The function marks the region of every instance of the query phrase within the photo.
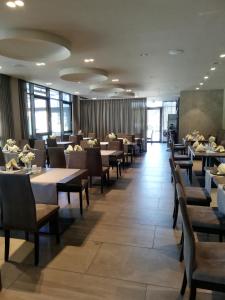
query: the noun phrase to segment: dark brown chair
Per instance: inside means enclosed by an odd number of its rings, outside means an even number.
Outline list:
[[[32,149],[32,151],[35,155],[35,158],[32,163],[33,165],[37,165],[37,167],[40,167],[45,168],[46,166],[46,151],[44,150]]]
[[[130,158],[130,162],[132,165],[134,158],[134,156],[133,145],[129,144],[125,144],[123,145],[124,149],[124,154],[125,160],[128,164],[128,158]]]
[[[131,135],[127,134],[126,137],[127,138],[129,142],[134,143],[135,141],[135,135]]]
[[[20,149],[23,149],[24,146],[28,144],[29,146],[30,144],[28,139],[23,139],[18,141],[18,145]]]
[[[172,157],[174,161],[183,161],[190,160],[190,159],[189,155],[183,154],[179,154],[175,153],[174,143],[172,142],[169,143]]]
[[[40,150],[46,150],[46,148],[45,141],[43,140],[34,140],[34,148]]]
[[[89,145],[87,140],[81,140],[80,143],[80,147],[81,145],[82,149],[90,148],[90,145]]]
[[[190,293],[189,300],[196,300],[196,294],[197,288],[222,292],[225,293],[225,246],[223,243],[207,242],[196,242],[194,237],[194,233],[192,227],[191,221],[189,216],[183,191],[183,189],[179,183],[177,185],[177,192],[180,205],[183,223],[184,245],[184,259],[185,267],[182,286],[179,294],[184,295],[186,289],[187,283],[190,288]]]
[[[64,151],[64,148],[60,147],[49,147],[48,150],[49,160],[51,169],[52,168],[66,168],[66,163]]]
[[[85,191],[86,196],[87,206],[89,206],[89,200],[88,179],[88,171],[86,175],[86,176],[75,180],[70,183],[65,185],[65,192],[69,192],[79,193],[80,207],[80,214],[83,215],[83,201],[82,194],[85,189]],[[87,152],[85,151],[74,151],[69,154],[69,161],[68,168],[75,169],[87,169]],[[69,202],[70,204],[70,199]]]
[[[10,239],[10,230],[20,230],[25,232],[27,238],[29,233],[34,233],[35,255],[35,265],[38,265],[39,259],[39,229],[50,222],[54,225],[57,242],[59,242],[58,217],[58,212],[59,206],[55,205],[39,204],[35,204],[35,201],[31,186],[29,175],[7,174],[0,174],[0,187],[3,218],[3,227],[5,235],[5,261],[8,261],[9,257]]]
[[[6,164],[4,155],[2,151],[2,149],[0,146],[0,166],[5,166],[5,164]]]
[[[206,206],[210,206],[211,201],[211,197],[205,189],[201,187],[193,187],[185,186],[181,175],[180,168],[179,166],[175,166],[174,162],[173,162],[172,158],[169,159],[171,170],[171,171],[174,183],[174,201],[173,222],[173,228],[175,228],[177,223],[178,214],[179,208],[179,202],[177,197],[176,186],[177,183],[181,184],[181,185],[185,191],[185,195],[187,200],[187,204],[189,205]]]
[[[47,146],[48,148],[53,147],[57,147],[57,142],[56,138],[51,138],[53,139],[50,138],[48,139],[47,140]]]
[[[109,183],[109,167],[103,167],[102,164],[102,160],[100,150],[100,148],[95,147],[97,148],[88,148],[86,149],[87,153],[87,160],[88,174],[90,178],[90,186],[92,186],[92,177],[100,177],[101,179],[101,191],[103,194],[103,185],[104,181],[106,178],[106,176]]]
[[[83,136],[81,135],[70,135],[69,137],[69,141],[73,143],[73,145],[80,145],[80,143],[83,139]]]
[[[69,135],[63,135],[62,138],[63,141],[69,141]]]
[[[123,140],[118,140],[114,141],[110,141],[108,145],[108,150],[113,150],[121,152],[121,155],[119,157],[115,158],[111,157],[109,161],[109,164],[112,168],[113,170],[113,167],[116,167],[117,173],[117,179],[119,178],[119,174],[121,177],[121,163],[123,163],[123,168],[124,166],[124,159],[123,144]]]
[[[92,139],[95,139],[97,137],[96,134],[96,133],[91,132],[93,133],[88,133],[88,137]]]

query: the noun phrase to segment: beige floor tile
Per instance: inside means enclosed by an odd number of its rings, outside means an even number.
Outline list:
[[[47,269],[44,270],[40,269],[31,270],[25,274],[8,290],[3,292],[1,299],[31,300],[36,299],[46,300],[55,299],[98,300],[141,300],[145,300],[146,288],[144,285],[131,283],[123,281],[102,278],[62,271]]]
[[[94,261],[89,268],[88,273],[109,277],[137,282],[153,284],[159,284],[171,287],[177,287],[181,284],[182,269],[180,264],[177,259],[177,254],[172,251],[162,251],[154,249],[141,248],[128,246],[123,246],[103,244]]]

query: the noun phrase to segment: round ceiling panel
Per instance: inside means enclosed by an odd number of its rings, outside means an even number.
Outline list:
[[[124,88],[119,85],[103,85],[101,86],[95,86],[91,87],[91,91],[96,93],[113,94],[118,94],[123,92],[124,90]]]
[[[33,30],[0,30],[0,55],[10,58],[26,61],[39,62],[37,61],[47,62],[51,62],[63,60],[69,57],[71,53],[70,48],[70,43],[59,36],[41,31]]]
[[[104,70],[93,68],[65,68],[67,69],[62,69],[59,73],[60,78],[66,81],[77,82],[101,82],[107,80],[108,78],[107,72],[104,71]]]

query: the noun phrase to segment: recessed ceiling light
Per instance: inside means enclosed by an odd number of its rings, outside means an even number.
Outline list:
[[[140,56],[142,57],[146,57],[150,54],[146,52],[145,53],[141,53]]]
[[[91,61],[91,63],[95,61],[93,58],[86,58],[88,59],[84,59],[85,64],[86,63],[90,63]]]
[[[216,67],[211,67],[210,69],[211,71],[215,71],[216,69]]]
[[[2,69],[2,66],[0,66],[0,69]]]
[[[196,87],[196,90],[199,90],[199,87]]]
[[[38,62],[37,61],[36,66],[44,66],[47,65],[43,62]]]
[[[11,8],[15,8],[16,6],[15,2],[11,1],[8,1],[7,3],[6,1],[6,5]]]
[[[201,81],[200,86],[203,86],[205,84],[202,82]]]
[[[96,100],[98,98],[94,97],[93,96],[92,100]]]
[[[220,58],[225,58],[225,54],[224,53],[220,55]]]
[[[15,2],[16,6],[23,7],[24,5],[24,1],[20,0],[16,0]]]
[[[204,76],[204,78],[206,81],[209,77],[208,76]]]
[[[116,79],[112,79],[112,82],[119,82],[119,79],[115,78]]]
[[[182,49],[171,49],[170,51],[169,49],[169,54],[172,55],[177,55],[185,53],[184,52],[184,50]]]
[[[75,91],[74,94],[79,95],[81,93],[79,91]]]
[[[46,85],[49,86],[53,84],[51,82],[47,82]]]
[[[131,89],[127,89],[126,92],[132,92],[132,90]]]

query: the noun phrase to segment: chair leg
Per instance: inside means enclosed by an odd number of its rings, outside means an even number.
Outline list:
[[[178,201],[175,201],[174,210],[174,218],[173,225],[173,229],[176,227],[178,215],[179,209],[179,205]]]
[[[196,288],[194,284],[193,283],[192,281],[190,291],[190,295],[189,300],[195,300],[196,298]]]
[[[221,232],[219,235],[219,242],[223,242],[223,234]]]
[[[34,234],[34,238],[35,252],[35,256],[34,261],[36,267],[39,263],[39,232],[35,232]]]
[[[101,193],[103,193],[103,186],[104,180],[104,176],[102,174],[101,179]]]
[[[82,217],[83,213],[83,204],[82,191],[79,192],[80,208],[80,214]]]
[[[26,231],[25,234],[25,240],[28,241],[29,241],[29,232]]]
[[[85,189],[86,198],[87,204],[87,206],[89,206],[89,191],[87,186]]]
[[[184,257],[183,256],[183,246],[184,248],[183,241],[181,245],[180,252],[179,261],[182,262]]]
[[[90,187],[92,187],[92,176],[90,176]]]
[[[181,295],[183,296],[185,293],[186,288],[187,284],[186,270],[184,270],[183,280],[182,285],[180,292]]]
[[[192,183],[192,167],[190,167],[189,170],[189,179],[191,185]]]
[[[52,218],[50,222],[51,230],[51,231],[55,233],[56,239],[56,243],[59,244],[60,242],[60,235],[59,224],[59,220],[58,211]]]
[[[68,205],[69,204],[71,203],[70,198],[70,192],[67,192]]]
[[[121,162],[119,165],[119,174],[121,178]]]
[[[4,234],[5,232],[5,261],[8,261],[9,260],[9,256],[10,242],[10,232],[9,230],[5,230]]]
[[[117,163],[117,181],[119,177],[119,167]]]

